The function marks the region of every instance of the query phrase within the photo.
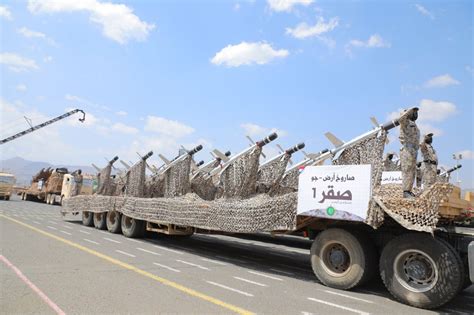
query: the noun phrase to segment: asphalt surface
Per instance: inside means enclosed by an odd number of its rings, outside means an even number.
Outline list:
[[[245,235],[237,237],[208,235],[195,235],[191,237],[173,237],[151,234],[144,239],[136,240],[81,225],[80,217],[67,216],[64,220],[59,213],[59,207],[33,202],[22,201],[17,196],[9,201],[0,201],[1,286],[0,313],[9,314],[51,314],[63,312],[69,314],[144,314],[161,313],[212,314],[235,313],[295,314],[470,314],[474,313],[474,286],[463,292],[443,308],[433,311],[421,310],[399,303],[392,299],[379,279],[353,291],[342,291],[328,288],[319,283],[312,272],[309,261],[309,250],[311,242],[302,238],[282,237],[273,238],[268,235]]]

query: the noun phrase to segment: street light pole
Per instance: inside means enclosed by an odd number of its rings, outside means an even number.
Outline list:
[[[453,159],[455,159],[457,163],[455,164],[458,165],[460,160],[462,160],[462,154],[453,154]],[[461,186],[461,182],[459,178],[459,172],[456,172],[457,176],[457,182],[459,187]]]

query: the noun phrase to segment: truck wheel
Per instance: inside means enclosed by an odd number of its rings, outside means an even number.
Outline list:
[[[139,238],[144,236],[145,228],[145,221],[134,219],[122,214],[121,219],[121,224],[122,234],[127,237],[130,238]]]
[[[109,211],[108,213],[107,211],[106,222],[107,228],[109,232],[116,234],[121,232],[121,213],[120,213],[116,211]]]
[[[106,217],[107,213],[105,212],[101,213],[94,213],[93,216],[93,221],[94,227],[100,230],[105,230],[106,228]]]
[[[82,214],[82,221],[83,225],[88,226],[93,226],[94,222],[93,221],[93,213],[88,211],[83,211]]]
[[[311,262],[312,268],[317,278],[325,285],[334,288],[347,290],[355,287],[369,280],[376,265],[376,256],[375,249],[370,240],[361,233],[352,233],[342,229],[336,228],[331,228],[320,233],[315,239],[311,248]]]
[[[427,234],[417,233],[409,233],[397,237],[389,242],[382,251],[380,262],[380,271],[382,280],[389,291],[400,302],[420,308],[430,309],[439,307],[450,301],[459,291],[464,280],[462,275],[463,271],[459,261],[454,252],[446,243]]]

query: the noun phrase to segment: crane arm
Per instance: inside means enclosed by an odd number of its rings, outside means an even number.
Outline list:
[[[64,114],[47,121],[32,127],[26,130],[20,132],[16,134],[1,140],[0,141],[0,145],[8,142],[25,135],[56,122],[72,115],[79,112],[82,113],[82,118],[79,118],[80,123],[85,121],[85,113],[83,110],[79,109],[75,109],[73,110],[68,112]]]

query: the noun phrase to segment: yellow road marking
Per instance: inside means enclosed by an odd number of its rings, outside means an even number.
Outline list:
[[[249,311],[222,301],[179,284],[170,280],[160,277],[131,265],[123,262],[71,241],[47,232],[25,223],[4,215],[0,214],[1,217],[16,223],[32,230],[68,245],[76,248],[114,264],[126,269],[137,273],[183,292],[191,296],[196,297],[234,312],[243,315],[252,315],[253,313]]]

